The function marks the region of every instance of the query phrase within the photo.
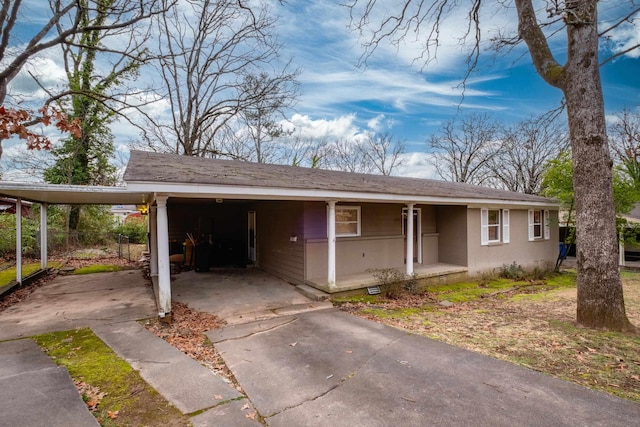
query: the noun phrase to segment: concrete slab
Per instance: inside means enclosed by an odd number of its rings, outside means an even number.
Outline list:
[[[157,315],[152,289],[139,270],[129,270],[120,272],[70,276],[58,276],[51,282],[35,290],[27,299],[0,312],[0,340],[3,340],[61,330],[66,330],[103,324],[149,318]]]
[[[258,420],[258,416],[256,411],[252,404],[246,399],[235,400],[213,408],[191,418],[191,421],[194,427],[224,426],[233,427],[251,427],[264,426]]]
[[[33,340],[24,340],[0,342],[0,426],[41,426],[45,425],[54,427],[85,426],[99,425],[80,397],[70,376],[65,368],[57,366],[39,347]]]
[[[176,276],[172,284],[172,300],[188,304],[191,308],[212,313],[230,323],[242,323],[258,319],[263,319],[277,315],[276,310],[295,305],[307,305],[311,309],[321,304],[308,298],[296,291],[295,286],[255,268],[216,270],[198,273],[191,271],[183,272]]]
[[[265,322],[227,327],[223,333],[211,334],[217,348],[255,406],[270,426],[317,425],[353,426],[358,425],[383,426],[399,425],[562,426],[588,425],[593,426],[635,426],[640,418],[640,405],[485,356],[404,332],[334,310],[324,310],[278,319],[279,323]]]
[[[101,325],[93,328],[94,332],[111,348],[128,362],[142,377],[166,399],[184,413],[188,414],[210,408],[221,402],[239,398],[244,396],[207,368],[201,365],[147,330],[137,322],[128,322],[111,325]]]
[[[300,285],[296,285],[296,290],[305,296],[315,301],[324,301],[330,299],[330,294],[318,289],[312,287],[305,284]]]

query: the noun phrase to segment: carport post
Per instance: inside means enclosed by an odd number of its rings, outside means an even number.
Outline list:
[[[414,203],[407,203],[406,234],[406,274],[409,275],[413,274],[413,263],[414,253],[413,255],[414,236],[413,217]]]
[[[158,256],[158,302],[159,316],[163,317],[167,314],[171,314],[171,292],[170,271],[169,250],[168,231],[167,196],[156,196],[157,210],[157,231],[156,235],[157,239]]]
[[[22,211],[22,199],[17,197],[16,202],[15,214],[16,240],[16,283],[22,283],[22,229],[21,225]]]
[[[328,208],[327,212],[328,232],[328,278],[327,276],[329,290],[330,289],[334,288],[336,283],[336,241],[335,218],[335,213],[336,201],[327,201]]]
[[[47,269],[48,261],[48,233],[47,214],[47,210],[48,206],[47,203],[42,203],[40,213],[40,237],[41,267],[42,271]]]
[[[158,275],[158,260],[157,253],[158,255],[157,238],[157,210],[156,206],[151,206],[149,209],[149,241],[150,263],[150,275],[153,277]]]

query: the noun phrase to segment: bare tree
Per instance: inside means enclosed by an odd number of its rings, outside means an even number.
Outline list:
[[[285,114],[296,102],[299,91],[299,85],[295,78],[300,73],[296,71],[278,76],[271,76],[264,72],[257,75],[250,74],[245,77],[241,87],[243,93],[252,94],[255,102],[247,104],[244,108],[240,109],[231,126],[238,127],[237,131],[222,140],[220,152],[229,153],[235,158],[261,163],[279,163],[283,161],[282,139],[290,133],[283,125]]]
[[[583,326],[619,330],[636,330],[626,316],[622,286],[618,269],[618,249],[612,183],[612,164],[608,147],[603,97],[599,67],[599,38],[608,36],[612,30],[632,20],[640,11],[636,2],[625,2],[618,5],[619,17],[604,28],[599,28],[598,0],[546,0],[546,7],[535,10],[532,0],[514,0],[515,10],[506,2],[487,2],[472,0],[464,11],[467,23],[459,39],[468,46],[466,79],[477,65],[482,43],[481,16],[493,16],[497,7],[504,7],[503,13],[515,13],[514,18],[518,24],[518,34],[500,34],[495,46],[511,46],[522,41],[526,44],[536,70],[546,83],[562,92],[566,102],[574,174],[573,179],[576,204],[576,212],[578,273],[577,322]],[[453,11],[460,12],[461,2],[453,0],[439,0],[431,2],[403,0],[394,11],[376,0],[353,0],[350,5],[353,27],[360,32],[365,41],[365,59],[383,42],[401,43],[410,33],[421,39],[424,50],[420,58],[427,67],[434,58],[440,43],[442,23]],[[551,50],[549,40],[552,36],[556,44],[562,36],[566,44],[566,62],[561,64]],[[613,55],[623,55],[640,46],[636,44]],[[486,4],[494,10],[481,10]]]
[[[397,168],[403,164],[402,154],[404,154],[406,146],[405,141],[394,141],[393,136],[389,133],[370,135],[363,140],[359,146],[363,153],[365,161],[372,166],[375,173],[386,175],[391,175]]]
[[[613,155],[624,171],[635,183],[636,188],[640,190],[640,115],[626,109],[617,114],[617,119],[610,128],[610,146]]]
[[[490,163],[499,146],[498,135],[499,126],[488,114],[472,114],[458,119],[452,119],[444,125],[441,133],[431,136],[428,142],[429,147],[433,152],[433,163],[439,176],[445,180],[456,182],[464,182],[472,184],[484,184],[490,177]]]
[[[390,175],[403,163],[402,155],[405,149],[405,143],[401,141],[395,141],[391,133],[366,134],[353,137],[340,139],[328,144],[324,161],[323,167],[330,169],[359,173]]]
[[[158,65],[171,109],[171,123],[153,123],[152,131],[144,136],[152,147],[159,145],[160,150],[195,156],[217,156],[221,154],[220,139],[217,134],[230,125],[240,112],[272,104],[286,93],[282,88],[294,81],[298,71],[289,71],[288,66],[278,67],[280,45],[274,34],[274,21],[265,5],[250,6],[235,0],[188,0],[164,14],[160,24],[159,60]],[[274,70],[265,74],[264,69]]]
[[[566,149],[568,145],[568,136],[566,130],[556,121],[549,121],[547,115],[539,117],[533,117],[502,129],[500,133],[501,144],[489,162],[491,176],[497,181],[497,185],[510,191],[536,194],[540,193],[545,164],[551,159],[557,157],[559,152]]]
[[[326,161],[326,167],[330,169],[356,173],[372,173],[374,169],[373,165],[368,162],[364,151],[360,147],[359,142],[352,138],[343,138],[334,141],[328,145],[329,152]]]
[[[50,14],[42,25],[34,31],[26,43],[22,44],[23,32],[18,36],[16,25],[21,17],[28,14],[28,6],[21,0],[0,0],[0,70],[0,105],[9,105],[8,92],[9,84],[21,71],[29,60],[45,50],[73,42],[78,34],[94,31],[115,32],[128,30],[165,10],[168,5],[161,0],[144,0],[133,2],[126,0],[114,0],[107,2],[96,0],[49,0]],[[102,12],[106,9],[109,18],[101,25],[82,25],[84,16],[99,10]],[[45,105],[70,93],[51,94],[51,99],[45,101]],[[101,46],[100,50],[107,52],[118,49],[114,47]],[[31,124],[35,124],[40,121],[35,117]],[[0,158],[2,154],[2,141],[0,141]]]
[[[289,165],[324,169],[328,169],[332,150],[327,140],[323,138],[304,137],[299,132],[294,130],[287,135],[282,141],[282,162]]]

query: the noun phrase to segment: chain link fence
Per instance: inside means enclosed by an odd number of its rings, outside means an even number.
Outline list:
[[[106,257],[116,257],[130,261],[137,261],[140,253],[145,244],[134,244],[129,236],[116,232],[100,233],[67,232],[50,228],[47,232],[47,248],[49,257],[97,258]],[[22,254],[27,257],[40,258],[40,230],[22,230]],[[14,257],[16,248],[15,241],[15,230],[11,230],[14,235],[10,236],[4,233],[0,247],[0,255],[7,257]]]

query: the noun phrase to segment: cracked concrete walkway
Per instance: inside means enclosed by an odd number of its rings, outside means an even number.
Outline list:
[[[312,425],[353,426],[359,425],[378,426],[470,425],[485,426],[572,426],[579,425],[602,426],[634,426],[640,418],[640,405],[488,357],[398,330],[335,310],[324,310],[228,327],[207,333],[258,411],[270,426]]]

